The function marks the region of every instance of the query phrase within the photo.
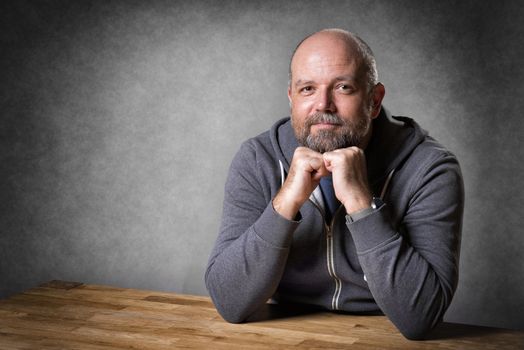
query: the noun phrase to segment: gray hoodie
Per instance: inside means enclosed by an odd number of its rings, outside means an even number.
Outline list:
[[[360,218],[350,218],[341,206],[330,223],[325,223],[322,197],[319,187],[302,207],[296,221],[286,220],[273,209],[272,201],[285,179],[294,151],[298,146],[289,118],[281,119],[268,131],[243,143],[232,162],[225,188],[222,224],[205,273],[206,286],[219,313],[228,322],[243,322],[271,298],[279,302],[305,303],[329,309],[356,313],[383,312],[406,338],[420,339],[441,320],[451,301],[457,285],[461,228],[464,197],[462,178],[457,158],[425,133],[411,118],[393,117],[383,108],[378,118],[373,121],[372,139],[365,151],[370,185],[374,195],[383,199],[384,205]]]

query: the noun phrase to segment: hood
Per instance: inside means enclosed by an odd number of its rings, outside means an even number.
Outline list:
[[[369,144],[365,151],[367,163],[369,183],[373,187],[376,183],[383,182],[385,177],[401,164],[409,155],[427,136],[427,132],[420,127],[413,119],[407,117],[393,116],[383,107],[378,117],[373,120],[372,125],[372,136]],[[270,129],[270,139],[275,152],[282,163],[287,173],[295,150],[299,145],[291,125],[290,117],[286,117],[276,122]]]

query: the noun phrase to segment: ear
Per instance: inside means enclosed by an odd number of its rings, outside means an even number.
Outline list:
[[[289,103],[290,108],[292,104],[291,93],[291,83],[288,84],[287,94],[289,102]]]
[[[373,88],[371,92],[372,96],[371,97],[372,111],[371,115],[372,119],[376,118],[379,115],[381,108],[382,101],[385,95],[385,88],[383,84],[381,83],[377,83]]]

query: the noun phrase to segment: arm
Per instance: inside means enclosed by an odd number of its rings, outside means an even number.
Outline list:
[[[226,184],[222,223],[218,238],[208,264],[205,277],[207,288],[218,311],[228,322],[243,322],[267,301],[275,292],[283,274],[288,256],[293,233],[299,224],[291,219],[296,217],[301,206],[307,199],[326,171],[322,166],[321,155],[308,149],[300,148],[295,152],[288,177],[282,188],[272,201],[268,185],[260,174],[254,150],[250,148],[249,144],[245,144],[233,161]]]
[[[397,231],[391,224],[387,204],[375,212],[359,220],[348,224],[348,228],[354,240],[362,268],[366,276],[369,287],[379,307],[405,336],[410,339],[420,339],[441,320],[450,303],[458,282],[458,266],[463,203],[463,185],[459,166],[455,158],[448,154],[441,154],[438,159],[433,160],[413,179],[412,194],[408,209]]]
[[[293,232],[298,225],[279,216],[265,198],[258,176],[254,151],[248,144],[244,144],[233,160],[225,187],[222,221],[218,237],[210,257],[205,275],[206,286],[218,311],[224,319],[230,322],[243,322],[272,296],[278,285],[284,269]]]

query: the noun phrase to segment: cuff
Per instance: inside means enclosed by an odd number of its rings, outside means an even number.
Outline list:
[[[301,221],[292,221],[285,218],[278,213],[273,207],[271,201],[262,214],[253,226],[255,233],[263,240],[274,246],[282,248],[286,248],[290,247],[294,233]]]
[[[376,210],[370,207],[358,211],[354,213],[346,215],[346,219],[348,223],[351,223],[363,218],[369,215],[375,211]]]
[[[358,254],[363,253],[376,247],[387,241],[391,240],[398,235],[392,227],[387,212],[387,206],[383,204],[380,208],[376,209],[364,216],[353,222],[347,220],[346,224],[353,238],[356,248]]]

